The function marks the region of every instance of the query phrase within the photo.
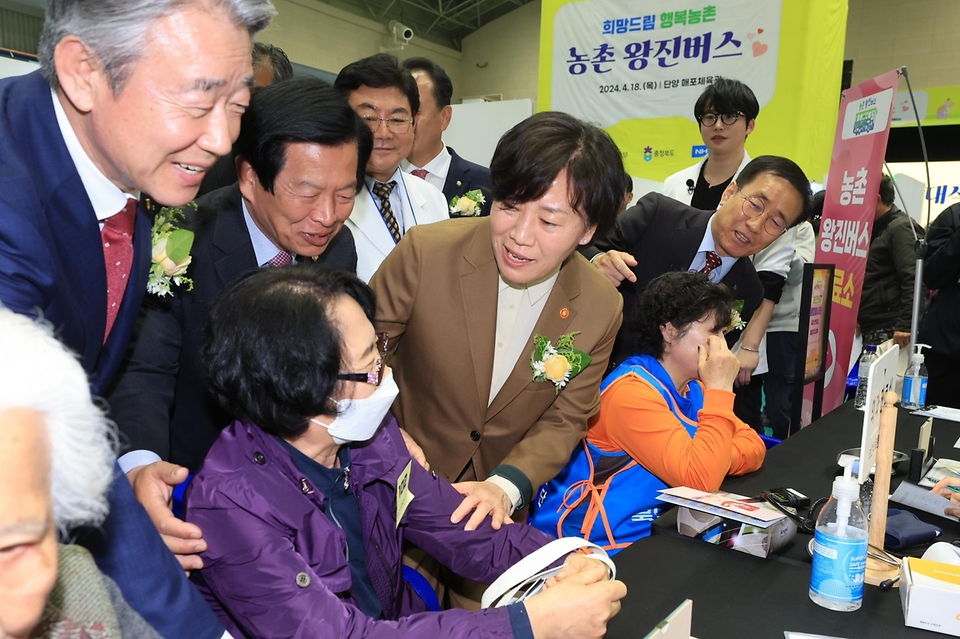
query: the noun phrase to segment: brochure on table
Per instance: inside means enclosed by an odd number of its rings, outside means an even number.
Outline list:
[[[686,487],[676,487],[660,491],[657,499],[659,500],[726,518],[760,528],[767,528],[778,521],[785,518],[784,514],[765,502],[732,493],[720,492],[708,492]]]

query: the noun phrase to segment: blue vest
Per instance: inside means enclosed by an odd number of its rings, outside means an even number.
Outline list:
[[[585,439],[574,451],[568,463],[554,479],[541,486],[534,504],[531,524],[546,533],[558,537],[583,537],[599,545],[612,554],[650,533],[651,524],[661,513],[662,503],[655,499],[659,491],[668,488],[667,484],[640,465],[625,452],[604,452]],[[690,382],[686,397],[680,395],[664,369],[654,358],[644,355],[629,358],[606,377],[600,386],[601,394],[614,382],[632,373],[660,393],[665,403],[693,438],[697,427],[697,415],[703,404],[703,389],[699,382]]]

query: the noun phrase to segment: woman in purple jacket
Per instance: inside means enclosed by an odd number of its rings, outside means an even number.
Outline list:
[[[401,545],[407,539],[465,577],[488,583],[521,558],[550,539],[528,526],[512,525],[493,530],[488,520],[473,532],[449,521],[463,497],[444,481],[412,461],[389,409],[398,392],[390,369],[384,365],[385,337],[375,334],[371,320],[376,305],[371,290],[354,275],[310,265],[258,270],[234,283],[212,307],[205,335],[204,358],[215,397],[238,420],[223,431],[191,484],[187,501],[187,519],[203,528],[208,548],[202,555],[205,568],[191,576],[234,637],[533,637],[602,637],[607,620],[617,612],[626,587],[607,580],[605,566],[580,556],[570,559],[557,584],[524,603],[475,613],[459,610],[430,613],[401,577]]]

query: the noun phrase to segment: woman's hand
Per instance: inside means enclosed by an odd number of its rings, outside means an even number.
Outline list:
[[[627,590],[623,582],[610,580],[606,566],[595,560],[586,560],[595,565],[577,564],[581,569],[558,581],[524,602],[534,635],[539,639],[570,639],[601,638],[605,635],[607,622],[620,611],[620,600],[626,596]]]
[[[734,382],[737,378],[741,365],[738,359],[727,346],[725,340],[714,335],[709,337],[707,346],[698,346],[699,358],[698,375],[705,388],[732,391]]]
[[[947,516],[960,517],[960,493],[954,491],[949,487],[956,487],[960,488],[960,478],[954,478],[948,477],[939,481],[930,491],[948,498],[952,503],[958,506],[954,508],[946,508],[945,513]]]

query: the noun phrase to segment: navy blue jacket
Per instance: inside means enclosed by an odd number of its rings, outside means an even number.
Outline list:
[[[135,225],[134,263],[124,300],[108,339],[103,343],[106,320],[106,274],[98,220],[59,130],[49,86],[38,71],[28,75],[0,80],[0,302],[16,312],[50,321],[61,340],[79,355],[95,395],[102,395],[113,378],[132,332],[145,291],[150,259],[150,219],[141,205]],[[118,584],[127,602],[165,637],[220,637],[223,629],[189,582],[133,494],[128,481],[117,468],[110,494],[110,515],[101,530],[82,533],[79,541],[93,553],[99,567]]]

